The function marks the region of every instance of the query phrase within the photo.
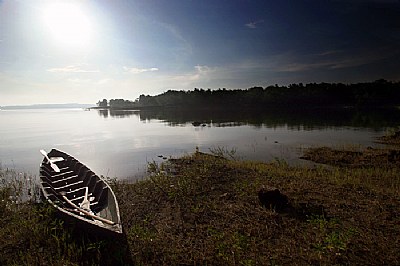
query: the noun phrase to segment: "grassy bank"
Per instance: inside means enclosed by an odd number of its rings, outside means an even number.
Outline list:
[[[330,165],[310,167],[290,166],[283,161],[265,163],[242,161],[197,152],[181,158],[167,161],[161,165],[149,164],[149,178],[132,184],[114,182],[113,186],[118,198],[127,242],[120,243],[89,239],[69,228],[65,229],[61,221],[54,218],[51,208],[45,204],[17,204],[10,199],[11,188],[4,187],[1,191],[0,214],[0,265],[98,265],[102,260],[105,264],[164,265],[192,265],[196,264],[231,265],[399,265],[400,231],[400,194],[399,159],[390,157],[392,148],[386,149],[389,164],[359,163],[364,158],[380,158],[385,151],[372,149],[358,150],[315,149],[307,150],[304,155],[308,159]],[[278,211],[261,205],[258,197],[260,189],[278,188],[288,199],[289,203]]]
[[[35,178],[9,169],[0,169],[0,265],[116,265],[120,265],[127,261],[125,254],[126,244],[122,241],[109,241],[101,239],[96,239],[70,226],[65,226],[64,221],[58,219],[53,207],[46,203],[39,203],[39,188]]]

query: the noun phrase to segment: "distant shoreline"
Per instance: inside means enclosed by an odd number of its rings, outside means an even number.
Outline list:
[[[93,104],[87,104],[71,103],[68,103],[64,104],[42,104],[22,105],[2,106],[0,106],[1,111],[2,110],[9,110],[28,109],[53,109],[72,108],[91,108],[95,105]]]

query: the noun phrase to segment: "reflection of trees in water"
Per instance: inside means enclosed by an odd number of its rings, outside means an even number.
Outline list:
[[[98,109],[97,111],[99,115],[105,118],[108,118],[109,114],[109,110],[107,109]]]
[[[108,116],[120,118],[125,118],[134,115],[139,116],[140,120],[160,120],[165,122],[171,126],[181,126],[195,122],[206,125],[210,125],[218,127],[250,125],[257,127],[272,127],[287,126],[292,129],[310,130],[315,128],[338,127],[350,126],[351,127],[364,127],[376,129],[380,129],[384,127],[389,127],[398,126],[400,119],[400,111],[397,109],[391,109],[359,110],[352,108],[337,108],[293,109],[278,108],[272,109],[249,109],[245,110],[225,109],[212,109],[214,110],[200,109],[191,110],[189,109],[167,108],[155,108],[151,109],[144,109],[139,111],[125,110],[98,110],[99,114],[107,119]]]
[[[133,115],[139,115],[139,111],[127,110],[123,110],[105,109],[99,109],[97,110],[99,115],[105,118],[109,118],[107,117],[110,116],[114,118],[122,118],[129,117]]]

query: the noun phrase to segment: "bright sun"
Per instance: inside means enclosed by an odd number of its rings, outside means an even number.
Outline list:
[[[63,47],[68,48],[82,48],[90,44],[92,40],[92,27],[90,19],[83,11],[78,2],[73,1],[69,2],[55,2],[48,5],[43,11],[44,22],[47,27],[52,38]]]

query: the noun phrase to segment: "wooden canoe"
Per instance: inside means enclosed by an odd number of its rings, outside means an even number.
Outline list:
[[[41,186],[44,198],[49,202],[57,209],[59,214],[68,222],[75,223],[77,226],[82,227],[91,234],[113,236],[122,234],[122,228],[118,204],[114,193],[111,188],[103,178],[98,176],[86,166],[73,157],[63,152],[53,148],[47,155],[42,149],[41,153],[45,156],[40,166],[40,178]]]

